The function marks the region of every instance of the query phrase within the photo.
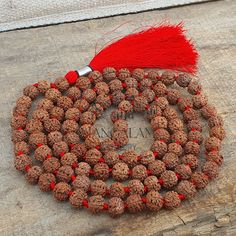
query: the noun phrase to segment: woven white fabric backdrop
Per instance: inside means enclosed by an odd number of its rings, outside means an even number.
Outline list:
[[[143,11],[145,10],[161,8],[204,1],[205,0],[56,0],[52,1],[48,0],[0,0],[0,31],[3,31],[21,28],[60,23],[88,19],[121,14],[135,12]]]

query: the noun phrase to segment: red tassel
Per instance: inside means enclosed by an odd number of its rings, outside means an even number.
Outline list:
[[[106,67],[113,67],[117,69],[123,68],[127,68],[131,70],[137,68],[153,68],[177,70],[192,73],[196,72],[198,54],[193,45],[185,36],[182,24],[176,25],[162,25],[158,27],[153,27],[140,32],[128,35],[113,43],[107,46],[96,55],[92,60],[89,65],[92,69],[101,71]]]

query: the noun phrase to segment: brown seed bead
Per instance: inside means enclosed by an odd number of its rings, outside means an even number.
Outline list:
[[[104,139],[102,142],[101,140],[100,148],[101,152],[105,154],[106,152],[115,150],[116,148],[116,146],[113,140],[109,138]]]
[[[157,116],[161,116],[162,115],[162,111],[160,107],[153,103],[149,106],[151,107],[147,110],[147,119],[151,120],[155,117]]]
[[[118,106],[118,109],[124,111],[126,113],[132,112],[133,111],[133,107],[131,103],[129,101],[125,100],[124,100],[120,102]]]
[[[96,102],[103,107],[104,110],[110,107],[111,105],[111,100],[109,96],[104,94],[101,94],[97,96]]]
[[[69,132],[65,134],[63,140],[70,146],[71,146],[72,149],[73,147],[73,145],[76,144],[80,143],[80,138],[78,134],[74,132]]]
[[[113,166],[117,163],[119,162],[119,154],[115,151],[110,151],[106,152],[104,156],[103,156],[105,160],[105,161],[108,165],[108,166],[112,167]]]
[[[120,163],[117,163],[113,166],[112,171],[112,175],[115,180],[119,181],[123,181],[127,179],[128,179],[129,175],[129,168],[127,164],[119,162]]]
[[[163,128],[161,129],[166,129],[167,127],[167,121],[165,117],[159,116],[154,117],[151,121],[151,125],[153,130],[159,129]]]
[[[221,117],[219,116],[213,116],[215,117],[210,117],[208,120],[208,125],[211,129],[212,128],[215,126],[223,126],[223,121]]]
[[[82,94],[83,99],[87,100],[90,104],[91,103],[96,99],[96,92],[92,89],[87,89],[83,91]]]
[[[97,163],[94,167],[94,178],[97,179],[102,180],[104,181],[108,179],[109,175],[109,166],[105,163]]]
[[[163,157],[167,151],[167,145],[166,143],[162,141],[157,140],[155,141],[154,141],[151,147],[151,151],[156,152],[158,153],[158,157]]]
[[[161,110],[165,110],[167,108],[168,104],[169,104],[167,99],[164,97],[158,97],[158,99],[154,101],[155,104],[161,108]]]
[[[104,198],[103,197],[99,195],[96,195],[89,198],[89,209],[92,213],[96,214],[94,213],[98,213],[102,211],[103,209],[104,202]]]
[[[138,96],[139,92],[136,88],[128,88],[125,93],[126,99],[129,101],[133,101],[135,98],[136,97]]]
[[[168,121],[170,120],[178,118],[178,114],[176,110],[171,107],[168,107],[164,109],[162,114],[164,118],[165,117]]]
[[[84,139],[88,136],[90,135],[94,135],[96,134],[96,130],[95,127],[89,124],[85,124],[81,126],[79,130],[79,132],[82,138]]]
[[[122,81],[123,81],[127,78],[130,77],[130,71],[128,69],[124,68],[123,68],[119,70],[119,73],[118,78]]]
[[[28,85],[28,86],[24,88],[23,93],[24,95],[30,97],[31,99],[35,99],[39,94],[39,93],[38,89],[34,86],[32,85]]]
[[[192,97],[193,105],[196,109],[200,109],[201,108],[207,104],[207,100],[208,101],[206,96],[202,94],[199,94],[195,95]]]
[[[22,130],[13,130],[12,133],[12,141],[15,143],[23,141],[26,141],[28,136],[27,135],[26,131]]]
[[[35,150],[34,157],[37,160],[43,162],[47,157],[52,155],[52,152],[50,148],[46,145],[43,145],[39,147]]]
[[[202,133],[198,131],[194,130],[195,131],[190,131],[188,134],[188,140],[191,141],[197,141],[198,143],[202,143],[203,139]]]
[[[157,82],[153,87],[153,91],[155,92],[156,96],[161,97],[161,96],[165,96],[165,95],[167,91],[167,87],[161,82]]]
[[[62,182],[56,184],[54,189],[53,190],[53,195],[56,200],[63,201],[67,200],[69,197],[69,193],[71,192],[71,188],[69,184]]]
[[[198,155],[200,152],[200,145],[197,143],[192,141],[188,141],[185,146],[185,153],[188,154]]]
[[[161,140],[165,142],[168,142],[170,138],[170,134],[169,133],[166,129],[156,129],[153,134],[154,135],[154,139],[157,140]]]
[[[90,187],[92,195],[98,195],[105,196],[107,192],[107,187],[105,182],[101,180],[95,180],[91,183]]]
[[[64,118],[64,110],[61,108],[56,106],[51,109],[53,110],[50,110],[50,116],[51,118],[55,118],[59,120],[60,121],[62,121]]]
[[[93,71],[88,74],[88,78],[94,82],[96,84],[99,82],[103,81],[103,79],[102,74],[98,71]]]
[[[66,92],[66,96],[70,98],[72,101],[76,101],[81,98],[81,93],[80,89],[74,86],[72,87],[70,87]]]
[[[164,206],[168,209],[173,209],[179,206],[181,202],[181,199],[180,201],[179,196],[177,192],[173,191],[168,191],[164,196]]]
[[[50,90],[51,85],[50,87],[50,82],[45,80],[42,80],[38,82],[38,87],[37,88],[40,93],[45,93],[49,88]]]
[[[117,106],[126,98],[124,93],[121,91],[114,91],[111,95],[111,100],[114,105]]]
[[[181,95],[179,91],[176,89],[169,89],[167,92],[167,98],[168,102],[172,105],[176,105],[178,102]]]
[[[151,190],[153,191],[148,192],[146,196],[146,201],[147,199],[146,204],[147,208],[152,211],[157,211],[161,209],[163,205],[164,201],[163,202],[163,198],[157,191]]]
[[[194,130],[201,132],[202,132],[202,127],[201,123],[199,119],[195,120],[192,120],[188,122],[187,127],[187,128],[189,131]]]
[[[110,198],[108,202],[108,211],[111,217],[118,217],[122,214],[124,213],[124,204],[121,198],[115,197],[111,198]]]
[[[177,156],[181,156],[183,152],[183,149],[181,145],[177,143],[171,143],[169,144],[168,145],[168,152],[170,152],[176,154]]]
[[[61,91],[65,91],[68,90],[69,86],[70,86],[69,83],[66,78],[62,77],[60,77],[56,79],[55,82],[56,87]]]
[[[219,150],[221,146],[221,142],[218,138],[214,137],[208,137],[207,139],[206,137],[205,143],[205,147],[207,151],[218,150]]]
[[[46,131],[50,133],[51,132],[55,131],[59,131],[61,127],[60,121],[54,118],[50,119],[48,119],[44,121],[44,127]]]
[[[186,154],[188,155],[184,155],[181,160],[183,164],[188,165],[190,165],[188,166],[192,169],[196,169],[198,167],[199,163],[198,158],[195,156],[191,154]]]
[[[61,142],[57,142],[53,144],[53,152],[56,157],[57,157],[64,153],[67,153],[69,150],[67,143],[63,141],[59,141]]]
[[[195,188],[202,189],[203,189],[208,185],[209,181],[208,177],[203,173],[201,172],[194,172],[191,177],[191,182],[197,187]]]
[[[177,155],[173,153],[169,153],[171,152],[167,153],[166,153],[163,158],[162,160],[165,164],[167,169],[172,169],[176,167],[179,163],[179,159]]]
[[[144,209],[144,205],[142,201],[141,196],[137,194],[134,194],[127,197],[126,204],[127,202],[127,207],[129,211],[129,212],[134,213],[140,212]]]
[[[105,94],[107,95],[110,91],[109,86],[104,82],[99,82],[97,83],[96,83],[94,87],[96,92],[99,96],[101,94]]]
[[[98,136],[94,135],[91,135],[87,136],[85,140],[85,144],[87,148],[94,148],[100,145],[100,141]]]
[[[42,122],[48,119],[49,119],[49,113],[45,110],[41,109],[37,109],[33,111],[32,116],[33,119],[36,120],[38,119],[39,120]]]
[[[172,141],[173,142],[177,142],[182,145],[185,145],[187,141],[187,134],[183,131],[175,131],[177,132],[173,133],[171,137]]]
[[[193,95],[194,95],[202,90],[202,88],[201,84],[197,81],[191,81],[188,86],[188,92]]]
[[[143,96],[147,99],[148,103],[152,102],[154,100],[155,96],[155,94],[153,90],[146,88],[148,89],[145,89],[142,93]]]
[[[216,163],[211,161],[207,161],[203,166],[203,173],[207,175],[208,177],[209,175],[209,178],[213,179],[217,177],[218,177],[219,173],[219,167]]]
[[[191,99],[192,98],[188,98],[189,97],[185,98],[181,98],[178,103],[178,107],[180,111],[184,112],[184,111],[189,109],[192,108],[193,108],[193,103]]]
[[[223,127],[221,126],[215,126],[211,128],[210,131],[210,135],[211,137],[215,137],[221,140],[223,140],[225,137],[225,131]]]
[[[73,106],[73,102],[70,98],[65,96],[62,96],[58,98],[57,102],[57,106],[63,109],[64,109],[65,112],[67,110]]]
[[[155,190],[155,191],[159,191],[161,188],[161,186],[159,182],[158,181],[157,177],[153,175],[152,176],[148,176],[144,181],[144,185],[146,186],[148,191]]]
[[[134,180],[130,180],[128,183],[127,187],[129,188],[129,192],[130,194],[134,194],[143,195],[144,193],[144,187],[143,183],[139,180],[137,179],[132,179]]]
[[[133,76],[136,80],[137,78],[137,81],[139,81],[143,80],[145,75],[145,71],[142,69],[136,68],[138,69],[134,69],[132,73],[132,78]]]
[[[144,151],[141,152],[139,158],[140,156],[140,163],[144,165],[148,165],[149,164],[155,160],[155,157],[152,151],[148,150]]]
[[[145,111],[146,107],[147,107],[148,103],[147,99],[143,96],[136,96],[138,97],[134,98],[134,111],[139,112]]]
[[[11,122],[11,126],[13,129],[24,128],[26,126],[27,122],[27,121],[26,117],[20,116],[13,116]]]
[[[117,90],[122,90],[123,89],[122,84],[122,83],[119,79],[115,79],[111,81],[110,80],[109,85],[110,91],[113,92]]]
[[[85,162],[79,162],[77,168],[76,166],[75,171],[76,175],[81,175],[79,176],[84,175],[89,176],[91,168],[89,164]]]
[[[138,81],[134,78],[130,77],[125,79],[125,83],[126,89],[129,88],[137,88],[138,86]]]
[[[173,72],[171,71],[164,71],[161,76],[161,81],[167,86],[174,84],[175,80],[175,76]]]
[[[52,173],[59,169],[60,165],[60,163],[58,159],[54,157],[51,157],[49,158],[44,161],[42,166],[45,171],[45,172]]]
[[[202,116],[206,119],[208,119],[212,117],[217,116],[217,113],[216,108],[210,105],[205,105],[201,110],[201,112]]]
[[[18,156],[14,158],[14,165],[17,170],[22,171],[27,171],[24,169],[28,166],[31,166],[32,164],[33,163],[31,158],[27,155],[23,154],[23,155]]]
[[[133,179],[137,179],[141,181],[144,181],[145,177],[146,179],[148,175],[147,172],[147,168],[143,165],[139,164],[141,165],[136,165],[132,170],[132,177]]]
[[[42,132],[36,131],[32,133],[31,133],[29,137],[29,143],[32,148],[35,149],[39,146],[37,145],[47,144],[47,142],[46,135]]]
[[[152,80],[148,78],[144,78],[146,79],[140,81],[140,89],[141,91],[145,91],[147,89],[151,88],[152,84]],[[151,91],[152,91],[154,95],[155,97],[155,93],[152,89]]]
[[[182,164],[176,166],[174,171],[176,171],[174,172],[180,175],[180,179],[185,179],[183,180],[188,179],[191,177],[192,173],[191,169],[188,165]]]
[[[183,123],[181,119],[172,119],[174,120],[170,120],[168,123],[168,128],[172,134],[173,132],[174,134],[174,132],[183,130],[184,126],[183,127]]]
[[[79,128],[79,126],[77,122],[73,120],[65,120],[62,125],[62,132],[66,133],[71,132],[77,132]]]
[[[176,185],[178,181],[178,179],[175,173],[176,172],[174,172],[170,170],[167,170],[163,172],[160,177],[163,181],[163,187],[164,187],[168,189],[170,189]]]
[[[67,165],[71,166],[75,163],[77,163],[77,158],[75,154],[73,153],[67,152],[69,153],[64,154],[61,158],[61,160],[60,160],[62,165]]]
[[[128,137],[126,133],[127,132],[120,131],[117,131],[113,132],[112,136],[113,142],[114,140],[115,145],[119,147],[124,146],[127,144],[128,144]]]
[[[162,173],[166,171],[165,163],[159,160],[156,160],[154,161],[148,165],[148,170],[150,170],[151,171],[153,175],[158,176],[162,174]]]
[[[59,181],[66,182],[70,182],[71,178],[71,177],[74,173],[73,169],[71,169],[73,168],[67,165],[63,166],[62,166],[58,169],[57,173],[57,177]]]
[[[80,110],[80,112],[85,112],[87,109],[88,111],[88,109],[90,105],[85,99],[81,99],[77,100],[74,104],[74,107]]]
[[[78,175],[74,181],[73,180],[72,185],[74,190],[81,189],[86,192],[89,190],[90,184],[90,180],[87,176],[83,175]]]
[[[75,108],[69,108],[65,113],[65,119],[70,120],[78,121],[80,117],[81,113],[80,113],[79,109]]]
[[[102,157],[102,153],[98,150],[94,148],[93,148],[91,149],[90,149],[86,152],[85,157],[86,162],[89,162],[87,163],[93,166],[98,163],[100,158]]]
[[[114,68],[110,67],[107,67],[103,69],[103,76],[105,80],[109,82],[110,81],[116,78],[116,70]]]
[[[122,131],[127,132],[128,128],[128,122],[125,120],[120,119],[120,120],[115,121],[113,125],[113,130],[116,131]]]
[[[16,116],[27,116],[29,112],[29,109],[21,106],[17,106],[15,107],[14,107],[13,111],[13,115]]]
[[[110,197],[118,197],[123,199],[125,197],[126,193],[124,189],[124,185],[122,183],[118,182],[113,182],[110,187],[109,189],[109,193]]]
[[[30,107],[32,103],[32,101],[30,97],[24,95],[22,96],[21,97],[17,99],[16,104],[18,106],[24,107],[26,108],[30,108]]]
[[[95,104],[91,104],[91,105],[88,110],[88,111],[93,113],[98,118],[102,116],[104,110],[102,106],[100,104],[96,103]]]
[[[116,109],[112,111],[110,117],[112,122],[114,122],[120,119],[125,119],[126,117],[126,115],[124,111],[117,109]]]
[[[89,78],[87,77],[82,76],[78,79],[77,80],[75,86],[82,90],[85,90],[91,88],[91,83]]]
[[[87,150],[86,145],[83,143],[77,143],[79,144],[75,144],[72,149],[71,152],[75,154],[80,161],[84,156]]]
[[[51,173],[42,173],[44,174],[40,175],[38,182],[38,183],[40,190],[46,192],[51,190],[51,183],[56,182],[56,180],[55,176]]]
[[[185,74],[179,74],[178,78],[176,80],[177,84],[181,87],[187,87],[191,81],[191,77],[190,79],[189,75]]]
[[[123,152],[122,157],[123,157],[122,159],[129,167],[130,168],[131,168],[137,165],[138,161],[138,154],[133,150],[125,150],[127,151]]]
[[[216,164],[220,166],[221,164],[222,166],[223,161],[223,157],[216,151],[211,151],[213,152],[208,152],[206,156],[206,160],[209,161],[215,162]]]
[[[158,77],[159,75],[157,71],[153,70],[154,71],[149,71],[148,74],[148,78],[152,80],[153,84],[157,83],[158,81]]]
[[[190,108],[190,109],[184,111],[183,114],[184,120],[188,122],[192,120],[196,120],[199,119],[199,115],[196,110]]]
[[[54,106],[52,101],[48,99],[44,98],[45,99],[42,99],[38,102],[37,107],[37,109],[43,109],[49,111],[54,107],[52,106]]]
[[[180,182],[177,186],[177,191],[179,194],[183,194],[187,200],[188,199],[193,198],[196,193],[196,188],[194,184],[187,180],[182,180],[184,181],[180,181]]]
[[[14,147],[14,151],[15,155],[18,155],[19,152],[23,152],[25,154],[29,154],[30,150],[29,146],[26,142],[22,141],[20,142],[15,143]]]
[[[41,176],[43,172],[42,169],[38,166],[32,166],[27,172],[25,175],[26,180],[31,184],[37,184],[38,182],[38,178],[39,180],[40,174]]]
[[[57,89],[53,88],[50,88],[45,94],[45,98],[52,101],[53,102],[57,102],[58,98],[61,96],[61,92]]]
[[[28,133],[32,133],[36,131],[41,131],[43,130],[43,126],[42,122],[38,121],[40,120],[31,119],[31,121],[30,119],[26,125],[26,130]]]
[[[63,137],[61,133],[58,131],[52,131],[54,132],[50,132],[47,136],[47,140],[49,145],[52,146],[53,146],[54,143],[62,141]]]
[[[86,192],[85,193],[82,189],[78,189],[74,191],[72,191],[74,192],[70,195],[69,200],[72,206],[77,208],[81,208],[83,204],[83,200],[86,199],[87,199],[88,196]]]

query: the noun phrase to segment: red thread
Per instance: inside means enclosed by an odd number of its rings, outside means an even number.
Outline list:
[[[55,175],[59,174],[58,173],[58,170],[56,170],[52,173]]]
[[[102,156],[100,159],[99,157],[99,162],[104,163],[105,161],[105,160]]]
[[[65,76],[65,77],[67,80],[69,84],[73,84],[76,83],[76,82],[79,77],[78,73],[76,72],[78,71],[69,71]]]
[[[181,142],[179,141],[175,141],[176,144],[181,145]]]
[[[50,87],[56,89],[58,87],[54,84],[56,83],[50,83]]]
[[[20,150],[17,154],[17,156],[21,156],[25,154],[21,151]]]
[[[31,167],[30,165],[26,165],[25,167],[25,171],[28,172]]]
[[[76,178],[76,176],[72,175],[71,178],[71,179],[73,182]]]
[[[177,173],[175,173],[177,178],[180,179],[181,179],[181,175]]]
[[[158,181],[160,184],[161,185],[165,184],[164,183],[163,179],[159,178],[161,179],[158,179]]]
[[[48,159],[52,158],[52,156],[48,154],[46,157],[46,159]]]
[[[128,175],[132,175],[132,170],[130,169],[128,173],[130,174]]]
[[[72,165],[73,170],[74,169],[78,167],[78,163],[76,162],[75,161]]]
[[[112,172],[112,168],[109,168],[109,173],[111,173]]]
[[[89,172],[89,174],[93,175],[94,174],[94,170],[90,169]]]
[[[127,84],[124,82],[123,81],[122,86],[124,89],[127,88]]]
[[[38,145],[37,143],[37,147],[41,147],[43,144],[39,143]]]
[[[107,203],[104,203],[103,208],[104,210],[108,210],[109,206]]]
[[[89,78],[89,80],[92,84],[94,81],[94,79],[93,78]]]
[[[99,150],[101,149],[101,146],[99,145],[95,147],[98,151]]]
[[[188,105],[185,107],[185,111],[192,109],[190,108],[192,107]]]
[[[76,144],[70,144],[69,146],[72,151],[73,149],[75,145]]]
[[[53,190],[54,189],[56,184],[55,183],[54,181],[50,183],[50,189]]]
[[[147,202],[147,198],[143,197],[141,199],[143,203],[146,203]]]
[[[127,193],[131,192],[130,191],[130,189],[127,185],[125,188],[124,186],[124,191]]]
[[[21,128],[20,126],[17,130],[19,131],[23,130],[22,126]]]
[[[177,101],[179,104],[182,100],[182,98],[178,98]]]
[[[158,156],[158,152],[153,152],[155,158],[159,157]]]
[[[97,88],[95,87],[94,86],[93,90],[96,94],[97,92]]]
[[[124,157],[123,155],[119,155],[118,158],[122,160]]]
[[[87,199],[83,199],[82,204],[84,207],[88,208],[89,207],[88,200]]]
[[[68,194],[68,196],[71,196],[73,193],[73,191],[69,191]]]
[[[61,157],[63,157],[65,154],[65,152],[63,152],[58,155]]]
[[[138,156],[137,159],[137,161],[140,161],[142,159],[141,156]]]
[[[38,87],[38,83],[36,83],[34,84],[32,85],[37,88]]]
[[[148,103],[145,108],[147,110],[151,109],[150,108],[150,105]]]
[[[148,175],[152,175],[153,174],[152,170],[147,169],[147,173]]]
[[[148,187],[146,186],[144,186],[144,191],[147,192],[148,192]]]
[[[183,194],[178,194],[178,196],[180,200],[184,200],[185,199],[185,195]]]

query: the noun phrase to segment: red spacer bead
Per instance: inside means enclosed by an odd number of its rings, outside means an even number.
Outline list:
[[[54,189],[56,184],[55,183],[54,181],[50,183],[50,189],[53,190]]]
[[[103,208],[104,210],[108,210],[109,206],[107,203],[104,203]]]
[[[189,130],[193,132],[199,131],[195,129],[193,129]]]
[[[71,179],[73,182],[76,178],[76,176],[74,175],[73,176],[72,174]]]
[[[179,145],[181,145],[181,142],[179,141],[174,142]]]
[[[192,142],[199,144],[199,140],[193,140]]]
[[[75,71],[69,71],[65,76],[65,77],[67,80],[69,84],[73,84],[76,83],[76,82],[79,77],[78,73]]]
[[[37,88],[38,87],[38,83],[36,83],[34,84],[32,85]]]
[[[124,208],[127,209],[128,207],[128,205],[126,201],[124,204]]]
[[[163,78],[159,75],[157,75],[156,78],[157,80],[161,80]]]
[[[138,95],[138,96],[142,96],[142,95],[141,91]]]
[[[75,161],[72,165],[73,170],[74,169],[78,167],[78,163],[76,162]]]
[[[123,81],[122,86],[123,88],[127,88],[127,84],[124,82]]]
[[[30,165],[26,165],[25,167],[25,171],[28,172],[31,167]]]
[[[161,185],[165,184],[164,183],[163,179],[158,179],[158,181],[160,184]]]
[[[99,157],[99,162],[104,163],[105,161],[105,160],[102,156],[100,159]]]
[[[125,188],[124,186],[124,191],[127,193],[131,192],[130,191],[130,189],[127,185]]]
[[[139,81],[138,83],[138,87],[140,88],[141,87],[141,83]]]
[[[183,194],[178,194],[178,196],[180,200],[184,200],[185,199],[185,195]]]
[[[141,199],[143,203],[146,203],[147,202],[147,198],[143,197]]]
[[[106,195],[110,195],[110,192],[108,188],[106,191]]]
[[[20,156],[25,154],[21,151],[20,150],[17,154],[17,156]]]
[[[83,199],[82,204],[84,207],[88,208],[89,207],[88,200],[87,199]]]
[[[89,80],[92,84],[94,81],[94,79],[93,78],[89,78]]]
[[[58,155],[61,157],[63,157],[65,154],[65,152],[63,152]]]
[[[157,101],[158,99],[158,97],[156,95],[154,98],[154,101]]]
[[[53,88],[57,89],[55,88],[57,88],[55,84],[56,83],[50,83],[50,87]]]
[[[147,173],[148,175],[152,175],[153,174],[152,170],[147,169]]]
[[[161,142],[166,143],[165,140],[158,140]]]
[[[39,143],[38,145],[37,143],[37,147],[41,147],[43,144]]]

